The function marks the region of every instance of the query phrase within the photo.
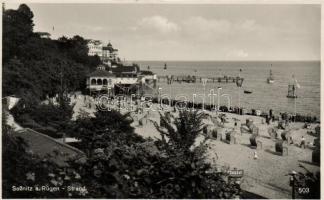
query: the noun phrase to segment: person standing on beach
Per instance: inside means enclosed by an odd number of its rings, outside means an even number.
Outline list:
[[[257,151],[254,151],[254,159],[258,159]]]
[[[305,150],[305,139],[303,135],[301,139],[300,148],[302,148],[302,146]]]
[[[266,116],[266,122],[268,126],[270,124],[270,120],[269,116]]]

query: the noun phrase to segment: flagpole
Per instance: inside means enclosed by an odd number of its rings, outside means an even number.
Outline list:
[[[239,93],[239,115],[241,115],[241,104],[240,95],[241,97],[240,93],[241,87],[243,85],[240,85],[239,89],[238,87],[239,91],[238,89]],[[240,79],[241,72],[241,68],[239,71],[239,77]]]
[[[296,110],[297,104],[296,106],[297,92],[297,88],[301,87],[300,86],[298,82],[297,81],[296,77],[293,75],[294,83],[294,122],[296,122],[296,115],[297,115]]]
[[[294,114],[295,118],[294,116],[294,122],[296,122],[296,98],[294,98]]]

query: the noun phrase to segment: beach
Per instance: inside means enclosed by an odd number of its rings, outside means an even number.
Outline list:
[[[218,112],[217,114],[225,114],[227,123],[224,124],[226,130],[230,130],[234,128],[236,132],[237,144],[229,144],[225,141],[224,136],[222,141],[211,139],[207,140],[208,149],[206,162],[211,162],[215,167],[220,166],[230,166],[230,168],[244,169],[244,176],[241,185],[242,189],[269,198],[291,198],[291,188],[289,185],[289,176],[286,175],[293,170],[303,172],[305,171],[299,167],[300,163],[312,172],[320,171],[320,167],[312,163],[312,147],[307,147],[303,149],[298,146],[303,135],[306,139],[306,143],[313,142],[314,136],[307,134],[307,131],[314,129],[318,124],[311,124],[310,129],[303,129],[304,123],[291,123],[292,137],[294,144],[288,145],[288,156],[284,156],[278,155],[275,151],[275,142],[270,137],[268,133],[268,128],[277,126],[279,122],[272,122],[269,126],[264,122],[264,118],[258,116],[244,115],[240,115],[229,113]],[[140,114],[132,113],[134,121],[131,125],[135,128],[135,132],[145,138],[149,138],[156,139],[160,138],[160,134],[156,129],[152,122],[154,121],[159,124],[160,120],[159,112],[163,115],[166,111],[148,111]],[[262,143],[262,149],[255,149],[251,148],[249,138],[252,135],[248,133],[241,133],[239,128],[241,124],[245,123],[246,119],[251,119],[255,125],[259,128],[259,139]],[[90,109],[88,103],[84,104],[84,95],[78,95],[77,99],[72,98],[72,103],[76,103],[74,109],[74,118],[77,117],[81,109],[93,116],[95,109],[95,103],[92,101]],[[159,104],[153,104],[150,109],[159,110]],[[203,134],[197,139],[197,145],[205,137]],[[213,116],[217,116],[215,112],[207,111],[203,111]],[[256,150],[259,159],[254,159],[254,154]],[[142,125],[138,124],[140,119],[144,119]],[[173,113],[170,107],[172,115],[177,116],[179,112]],[[236,128],[234,127],[235,119],[238,120]],[[209,124],[208,119],[202,122]],[[92,97],[87,96],[86,99],[90,100]],[[126,110],[122,110],[121,113],[126,113]]]

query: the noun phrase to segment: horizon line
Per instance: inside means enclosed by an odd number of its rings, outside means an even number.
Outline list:
[[[168,60],[166,59],[156,60],[148,60],[142,59],[144,60],[137,59],[133,60],[129,59],[131,60],[125,60],[127,63],[127,61],[136,62],[141,61],[150,62],[154,61],[155,62],[165,62],[169,61],[174,62],[209,62],[321,62],[321,59],[317,60],[282,60],[179,60],[181,59],[177,60],[172,59]]]

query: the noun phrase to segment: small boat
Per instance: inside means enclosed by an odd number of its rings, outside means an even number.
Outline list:
[[[274,78],[272,72],[272,70],[270,70],[270,74],[268,78],[267,79],[267,83],[270,84],[274,83]],[[272,67],[272,64],[271,65]]]
[[[298,82],[297,81],[297,80],[293,74],[292,79],[288,86],[288,91],[287,98],[295,98],[299,97],[297,95],[297,89],[301,87],[300,86]]]
[[[252,92],[253,91],[244,90],[244,93],[247,94],[251,94]]]
[[[268,84],[270,84],[274,83],[274,80],[272,80],[268,78],[267,81]]]

